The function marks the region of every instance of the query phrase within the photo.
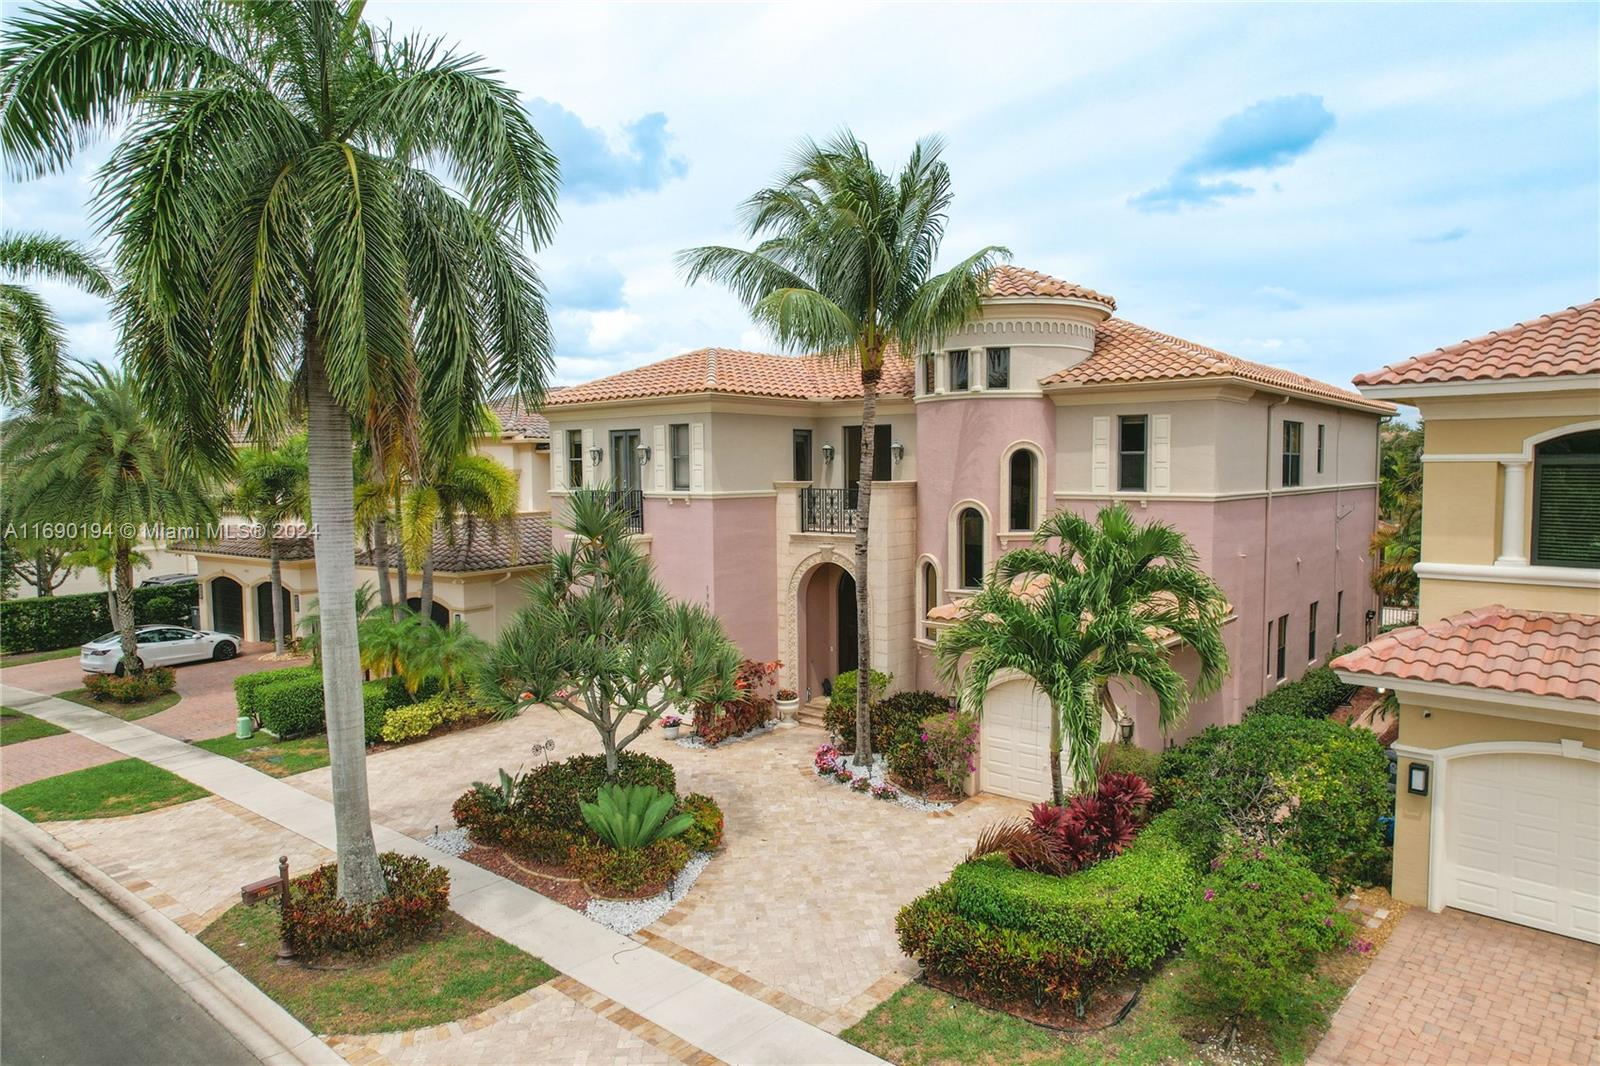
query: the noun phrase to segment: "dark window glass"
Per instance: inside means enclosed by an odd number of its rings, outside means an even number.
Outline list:
[[[1307,657],[1309,662],[1314,662],[1317,657],[1317,628],[1318,602],[1314,601],[1310,604],[1309,611]]]
[[[1302,484],[1301,467],[1303,424],[1297,421],[1283,422],[1282,487],[1294,487]]]
[[[671,481],[671,488],[676,491],[687,491],[690,486],[690,474],[689,469],[690,459],[689,428],[688,424],[670,424],[669,429]]]
[[[987,348],[986,387],[992,389],[1009,389],[1010,377],[1010,348]]]
[[[1337,593],[1336,600],[1335,635],[1342,634],[1342,616],[1343,600],[1344,594],[1342,590]]]
[[[1142,415],[1119,417],[1119,461],[1118,488],[1123,491],[1145,491],[1147,487],[1147,417]]]
[[[956,350],[948,353],[949,367],[949,391],[967,391],[969,387],[969,352],[965,350]]]
[[[1566,435],[1537,445],[1535,452],[1532,562],[1536,564],[1563,567],[1600,568],[1600,429]]]
[[[812,481],[812,431],[808,429],[798,429],[793,431],[793,479],[797,481]]]
[[[923,600],[923,610],[924,616],[939,604],[939,598],[936,567],[930,562],[924,562],[922,570]],[[932,625],[925,625],[924,632],[925,639],[935,639],[936,631]]]
[[[892,427],[888,424],[880,423],[875,425],[873,459],[873,481],[892,481]],[[860,426],[845,426],[845,476],[847,489],[854,490],[859,487],[862,437]]]
[[[981,513],[974,508],[965,508],[958,517],[960,544],[961,585],[965,588],[979,588],[982,584],[984,568],[984,523]]]
[[[1316,439],[1316,472],[1320,474],[1324,472],[1324,463],[1326,436],[1326,424],[1318,424]]]
[[[1035,526],[1035,490],[1036,458],[1030,450],[1020,449],[1012,454],[1009,464],[1009,509],[1011,530],[1032,530]]]
[[[567,435],[567,456],[569,468],[569,487],[578,488],[583,485],[583,467],[584,461],[583,452],[582,435],[580,430],[568,430]]]
[[[936,356],[929,352],[921,357],[922,379],[922,388],[924,393],[930,395],[935,392],[936,378]]]
[[[1277,624],[1277,635],[1276,652],[1275,675],[1278,680],[1283,680],[1286,676],[1286,640],[1289,617],[1287,614],[1279,617]]]

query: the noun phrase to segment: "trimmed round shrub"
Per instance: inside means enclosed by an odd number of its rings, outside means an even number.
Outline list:
[[[1382,819],[1393,812],[1393,796],[1382,744],[1372,732],[1323,719],[1309,719],[1283,714],[1257,714],[1234,726],[1209,728],[1186,743],[1161,754],[1154,783],[1156,809],[1176,809],[1187,843],[1206,861],[1219,854],[1230,834],[1261,843],[1279,843],[1304,857],[1316,873],[1340,888],[1383,881],[1389,857]]]
[[[676,794],[675,772],[669,762],[641,753],[624,751],[619,753],[617,774],[607,775],[604,755],[581,755],[535,768],[522,776],[518,784],[514,813],[539,825],[564,831],[589,835],[579,809],[579,802],[593,802],[600,788],[605,784],[647,785],[667,794]]]
[[[290,882],[288,907],[281,912],[281,926],[285,939],[298,954],[313,958],[336,952],[369,953],[387,945],[412,941],[437,929],[448,911],[450,881],[448,871],[421,858],[388,851],[378,856],[389,891],[385,897],[370,904],[348,905],[337,897],[337,864],[327,864]]]
[[[173,691],[175,684],[175,670],[165,667],[155,667],[145,670],[142,674],[121,676],[95,673],[84,674],[84,687],[98,700],[108,700],[121,703],[134,703],[149,700]]]
[[[843,671],[835,677],[828,707],[829,711],[849,709],[853,712],[856,700],[857,680],[857,670]],[[892,681],[892,675],[872,670],[869,700],[874,701],[887,691]]]
[[[873,752],[889,752],[899,744],[918,741],[923,721],[930,717],[946,713],[949,707],[946,698],[930,691],[918,690],[897,693],[875,701],[871,709]],[[853,752],[855,744],[854,681],[852,677],[848,702],[842,705],[831,701],[825,715],[825,725],[828,730],[841,738],[840,748]],[[878,675],[887,685],[888,675]]]
[[[720,808],[711,797],[701,794],[691,794],[681,798],[678,805],[679,811],[690,814],[694,820],[693,824],[680,837],[693,852],[707,852],[715,850],[722,842],[724,827],[724,815]]]
[[[261,727],[282,738],[292,737],[323,732],[325,701],[321,673],[317,671],[284,677],[257,687],[254,692],[253,705]]]
[[[541,865],[566,866],[573,860],[574,849],[580,839],[576,834],[536,824],[515,814],[506,807],[503,794],[494,786],[479,782],[456,800],[452,807],[452,816],[457,825],[467,830],[469,838],[474,844],[503,849],[513,855]]]
[[[666,887],[669,881],[688,864],[691,849],[683,840],[676,837],[658,841],[647,847],[620,850],[595,842],[582,843],[574,852],[575,863],[589,891],[597,896],[613,898],[630,898],[654,895]]]
[[[1300,856],[1284,849],[1240,845],[1216,860],[1200,894],[1182,921],[1189,956],[1195,965],[1189,990],[1194,997],[1228,1019],[1283,1017],[1306,999],[1307,980],[1323,954],[1348,944],[1353,929],[1349,919],[1338,911],[1337,897]]]
[[[299,666],[260,671],[235,677],[233,684],[239,712],[260,720],[258,697],[260,691],[265,687],[285,680],[312,677],[321,678],[320,668],[313,666]]]

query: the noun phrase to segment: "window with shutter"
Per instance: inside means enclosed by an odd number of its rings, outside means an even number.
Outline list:
[[[1600,568],[1600,429],[1571,434],[1541,443],[1535,449],[1533,536],[1532,562],[1537,565],[1580,568]]]

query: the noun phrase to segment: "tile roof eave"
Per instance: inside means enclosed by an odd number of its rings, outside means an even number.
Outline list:
[[[1346,397],[1262,381],[1234,373],[1194,374],[1162,378],[1143,378],[1114,381],[1085,382],[1059,381],[1042,384],[1041,389],[1046,395],[1089,391],[1100,392],[1154,386],[1178,386],[1234,383],[1258,392],[1289,393],[1307,400],[1379,415],[1393,415],[1399,410],[1396,405],[1385,400],[1353,395]]]
[[[1426,399],[1571,391],[1600,390],[1600,373],[1581,374],[1508,376],[1470,380],[1455,379],[1434,381],[1361,384],[1356,386],[1364,396],[1396,403],[1409,403],[1417,399]]]

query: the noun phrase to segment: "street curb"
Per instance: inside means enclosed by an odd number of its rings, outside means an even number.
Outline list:
[[[0,825],[7,843],[33,866],[102,919],[175,982],[252,1053],[269,1066],[287,1066],[294,1063],[333,1066],[346,1061],[283,1008],[193,936],[85,860],[71,853],[55,838],[8,808],[0,808]]]

